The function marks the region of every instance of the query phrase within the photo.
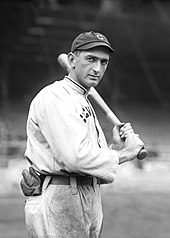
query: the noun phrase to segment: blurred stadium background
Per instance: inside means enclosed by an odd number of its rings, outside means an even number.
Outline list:
[[[105,216],[103,238],[168,238],[170,233],[169,223],[170,217],[169,189],[170,181],[170,54],[170,1],[165,0],[38,0],[0,0],[0,7],[0,136],[0,238],[19,237],[26,238],[23,210],[24,204],[24,198],[20,191],[19,184],[22,169],[28,166],[23,154],[25,149],[26,139],[25,127],[28,108],[31,100],[40,89],[46,85],[62,78],[65,73],[56,60],[58,55],[63,52],[69,52],[72,40],[81,32],[91,30],[101,32],[107,36],[115,50],[115,55],[113,55],[107,72],[97,89],[104,99],[123,121],[130,121],[145,143],[148,150],[148,157],[142,162],[137,161],[120,166],[116,180],[113,184],[105,186],[102,190]],[[102,126],[105,132],[108,143],[110,143],[112,125],[104,119],[103,115],[96,109]]]

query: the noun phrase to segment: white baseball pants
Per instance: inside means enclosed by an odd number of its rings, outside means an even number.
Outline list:
[[[52,184],[48,185],[48,181],[46,181],[46,185],[43,186],[43,190],[42,195],[38,196],[27,197],[25,205],[25,215],[26,225],[28,232],[29,238],[99,238],[101,233],[103,217],[102,207],[101,203],[100,186],[96,183],[93,184],[93,186],[89,185],[77,186],[76,180],[72,180],[70,185],[54,185]]]

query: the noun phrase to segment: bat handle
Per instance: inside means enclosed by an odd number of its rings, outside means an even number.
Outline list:
[[[123,124],[125,123],[121,123],[114,113],[108,109],[108,112],[106,116],[108,120],[112,122],[113,123],[114,121],[114,124],[122,126],[122,124]],[[147,156],[147,150],[143,147],[139,152],[137,156],[137,159],[142,160]]]
[[[137,159],[142,160],[147,156],[147,150],[143,147],[139,152],[137,156]]]

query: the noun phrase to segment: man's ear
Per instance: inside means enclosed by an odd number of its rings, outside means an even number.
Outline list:
[[[69,64],[73,70],[75,68],[75,64],[76,56],[71,52],[69,53],[68,54],[68,60]]]

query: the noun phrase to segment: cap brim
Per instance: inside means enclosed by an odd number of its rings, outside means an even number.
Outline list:
[[[104,46],[108,48],[110,52],[114,52],[114,50],[109,44],[102,42],[91,42],[93,43],[89,43],[81,46],[76,49],[79,50],[86,50],[96,47],[100,46]]]

